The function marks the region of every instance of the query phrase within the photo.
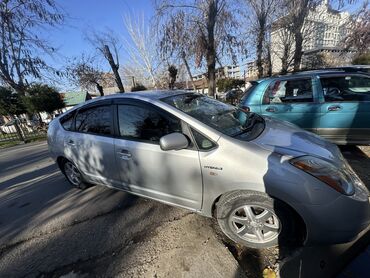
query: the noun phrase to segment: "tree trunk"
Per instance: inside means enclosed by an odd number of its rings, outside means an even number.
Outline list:
[[[286,74],[288,72],[288,68],[289,50],[287,46],[284,46],[283,55],[281,58],[281,62],[282,64],[280,73],[282,74]]]
[[[98,83],[96,83],[96,87],[100,94],[100,96],[104,96],[104,94],[103,87]]]
[[[104,54],[109,63],[114,74],[116,83],[121,93],[123,93],[125,92],[122,81],[119,74],[118,69],[119,69],[117,65],[114,60],[108,45],[104,45]]]
[[[22,130],[20,126],[19,125],[18,121],[16,117],[12,117],[10,118],[14,119],[14,124],[16,131],[17,134],[20,141],[22,141],[26,143],[26,139]]]
[[[210,0],[209,3],[208,13],[207,20],[207,45],[206,56],[208,75],[208,95],[214,97],[216,93],[216,81],[215,70],[216,58],[215,39],[214,34],[218,7],[217,6],[218,0]]]
[[[302,51],[303,37],[301,32],[300,30],[294,33],[295,40],[295,44],[294,61],[294,71],[299,71],[301,65],[302,55]]]
[[[38,118],[39,116],[39,122],[41,126],[43,124],[42,117],[40,113],[41,112],[37,112]]]
[[[262,54],[263,48],[264,32],[261,28],[259,31],[259,33],[257,39],[257,48],[256,50],[257,54],[257,58],[256,63],[258,71],[258,78],[262,78],[263,76],[263,71]]]
[[[268,45],[267,48],[267,60],[268,72],[268,76],[272,76],[272,67],[271,52],[271,45]]]
[[[183,50],[181,57],[182,55],[182,59],[184,63],[190,79],[193,89],[194,90],[196,90],[196,88],[192,74],[188,63],[186,57],[185,53]]]

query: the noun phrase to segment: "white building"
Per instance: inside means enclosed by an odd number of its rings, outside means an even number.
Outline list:
[[[238,65],[230,65],[222,67],[216,69],[216,78],[225,78],[242,79],[243,77],[240,70],[240,66]],[[192,78],[195,80],[200,80],[206,77],[206,73],[198,75],[197,75]]]
[[[309,11],[303,27],[303,35],[304,39],[303,46],[303,54],[301,68],[307,67],[312,61],[313,57],[319,53],[327,57],[330,66],[335,66],[344,65],[350,63],[352,56],[346,53],[340,57],[339,56],[343,51],[343,47],[341,47],[341,43],[348,31],[348,25],[350,18],[349,12],[342,12],[332,9],[326,0],[325,0],[313,10]],[[288,64],[292,63],[294,51],[294,35],[284,28],[281,28],[279,23],[285,19],[281,18],[273,23],[271,35],[271,54],[273,73],[277,73],[281,71],[282,67],[282,60],[284,49],[288,54]]]

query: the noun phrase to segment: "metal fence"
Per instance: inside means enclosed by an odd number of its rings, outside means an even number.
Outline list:
[[[10,142],[14,141],[18,141],[27,142],[37,138],[44,137],[47,131],[47,125],[45,124],[34,125],[30,125],[26,123],[22,123],[13,121],[13,122],[0,126],[0,143]]]

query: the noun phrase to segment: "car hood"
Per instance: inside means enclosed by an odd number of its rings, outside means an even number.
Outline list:
[[[264,148],[282,155],[287,155],[295,157],[305,155],[314,155],[334,162],[338,162],[338,158],[342,157],[338,147],[334,144],[310,132],[304,130],[291,123],[274,119],[268,117],[264,117],[265,123],[265,129],[259,137],[253,141]]]

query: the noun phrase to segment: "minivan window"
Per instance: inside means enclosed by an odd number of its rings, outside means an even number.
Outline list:
[[[119,128],[120,136],[130,139],[153,142],[154,143],[158,143],[160,138],[165,135],[175,132],[182,132],[181,124],[180,120],[167,116],[165,116],[155,110],[148,107],[144,107],[133,105],[118,105],[118,116]]]
[[[257,134],[254,131],[256,124],[265,126],[263,118],[253,113],[247,113],[233,106],[221,102],[206,96],[198,94],[182,94],[179,95],[163,98],[162,101],[176,108],[194,118],[226,135],[234,137],[243,137],[244,140],[252,140],[261,133],[263,129]],[[253,138],[248,135],[253,134]]]
[[[78,113],[75,120],[76,130],[77,131],[84,133],[96,134],[101,135],[109,135],[113,134],[113,123],[111,107],[109,104],[104,106],[99,106],[81,110]]]
[[[273,81],[268,87],[265,93],[263,100],[264,104],[273,104],[296,103],[302,103],[313,102],[313,92],[311,78],[305,79],[280,80]]]
[[[326,77],[322,77],[320,78],[325,100],[325,101],[330,102],[356,101],[370,101],[370,77],[361,76],[355,75],[344,75],[346,76]]]

